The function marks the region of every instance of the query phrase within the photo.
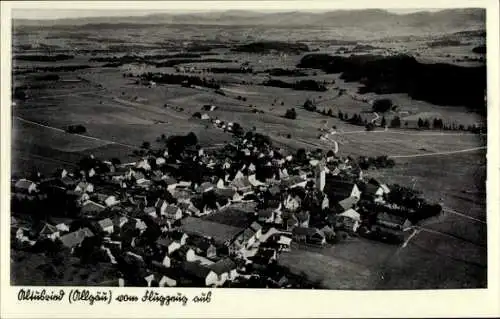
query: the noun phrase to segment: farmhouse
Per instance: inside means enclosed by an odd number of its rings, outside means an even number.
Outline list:
[[[198,236],[214,240],[215,244],[219,246],[224,246],[230,248],[231,250],[234,249],[233,243],[237,236],[244,230],[243,228],[231,226],[198,218],[192,217],[187,217],[182,220],[181,230],[189,235]]]
[[[295,227],[292,231],[292,235],[294,240],[300,243],[304,243],[318,245],[324,245],[326,242],[325,235],[319,230],[315,228]]]
[[[85,238],[94,236],[94,235],[91,230],[87,228],[83,228],[74,232],[61,236],[60,239],[64,246],[68,248],[72,249],[76,247],[82,243]]]
[[[15,184],[15,190],[21,193],[31,194],[37,191],[37,185],[33,182],[29,180],[25,179],[19,179]]]
[[[359,227],[361,220],[360,214],[354,210],[353,209],[349,209],[336,216],[336,226],[339,228],[352,232],[356,232]]]

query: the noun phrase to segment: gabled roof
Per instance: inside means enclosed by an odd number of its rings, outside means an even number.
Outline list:
[[[296,216],[299,222],[301,222],[301,223],[306,221],[309,220],[310,216],[309,212],[305,211],[300,211],[300,212],[296,214]]]
[[[41,228],[40,234],[50,234],[48,235],[55,233],[59,231],[55,226],[45,223],[45,224],[42,229]]]
[[[328,175],[325,181],[325,186],[323,191],[328,195],[329,199],[334,199],[341,200],[350,197],[352,191],[355,185],[355,183],[351,181],[345,179],[339,176],[334,176]]]
[[[295,176],[290,176],[289,178],[282,180],[281,185],[285,186],[286,187],[291,187],[298,184],[306,182],[306,180],[299,176],[293,175]]]
[[[186,261],[182,263],[182,269],[188,274],[196,278],[203,280],[205,280],[208,275],[212,270],[209,268],[196,262],[190,262]]]
[[[165,212],[166,214],[170,214],[172,215],[177,213],[177,212],[180,208],[178,206],[174,205],[168,205],[166,208]]]
[[[175,241],[171,239],[166,237],[160,237],[156,240],[156,244],[163,247],[168,247]]]
[[[259,210],[258,213],[257,212],[259,218],[269,218],[273,216],[274,211],[275,210],[267,208],[269,209]]]
[[[209,238],[213,238],[217,244],[222,244],[231,241],[244,229],[241,228],[227,225],[189,216],[182,220],[181,230],[188,234],[196,235]]]
[[[358,199],[353,197],[348,197],[338,202],[339,205],[345,210],[351,209],[358,201]]]
[[[389,223],[393,223],[402,226],[407,220],[407,219],[401,216],[399,216],[391,214],[384,212],[382,212],[377,215],[377,221],[385,222]]]
[[[24,189],[29,189],[34,182],[31,181],[26,179],[20,179],[15,183],[15,187],[17,188]]]
[[[87,228],[83,228],[71,233],[69,233],[60,237],[61,242],[62,241],[63,245],[69,248],[72,248],[80,244],[86,237],[90,237],[94,236],[94,235],[91,230]]]
[[[233,198],[233,197],[236,192],[233,188],[216,188],[215,193],[219,196],[229,198]]]
[[[317,228],[303,227],[297,227],[293,229],[292,232],[295,235],[300,235],[311,236],[317,233],[321,234],[318,230]]]
[[[102,228],[106,228],[112,226],[113,226],[113,221],[109,218],[105,218],[105,219],[98,221],[99,226]]]
[[[229,258],[224,258],[215,263],[210,265],[211,266],[207,266],[218,275],[229,272],[232,270],[236,269],[236,264]]]
[[[361,221],[360,214],[353,209],[349,209],[344,212],[338,215],[339,216],[347,217],[352,219],[354,220]]]
[[[83,213],[88,212],[103,212],[101,211],[105,210],[105,206],[90,200],[87,200],[83,205],[81,209],[82,214]]]
[[[256,232],[262,229],[262,226],[256,222],[253,222],[250,226],[251,229]]]

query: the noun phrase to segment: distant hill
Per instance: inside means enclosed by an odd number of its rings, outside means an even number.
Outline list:
[[[380,9],[352,10],[340,10],[317,13],[300,11],[290,12],[262,12],[237,10],[182,14],[161,13],[144,16],[116,17],[98,17],[50,20],[34,20],[18,19],[13,21],[14,26],[55,27],[53,26],[78,27],[84,25],[93,25],[97,27],[116,26],[155,24],[212,25],[252,25],[284,27],[291,26],[353,27],[377,29],[398,28],[412,28],[458,30],[485,28],[485,17],[487,12],[483,9],[469,8],[467,9],[450,9],[434,12],[420,12],[405,14],[396,14]]]

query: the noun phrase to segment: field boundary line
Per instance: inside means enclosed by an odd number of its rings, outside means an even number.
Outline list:
[[[474,221],[479,222],[486,225],[487,224],[485,220],[482,220],[465,214],[458,212],[455,210],[451,208],[447,207],[443,207],[443,211],[445,211],[445,212],[460,216],[464,218],[469,219]]]
[[[36,122],[24,119],[20,117],[17,116],[14,118],[20,121],[41,127],[53,130],[67,134],[71,134],[71,136],[76,136],[92,140],[94,140],[108,143],[109,144],[113,144],[123,146],[134,149],[140,149],[138,148],[140,147],[131,145],[113,141],[103,139],[85,135],[79,134],[75,134],[69,133],[62,129],[46,125]]]
[[[488,149],[487,148],[486,146],[480,146],[482,147],[478,147],[460,150],[430,153],[421,154],[403,155],[390,155],[387,157],[392,158],[407,158],[422,157],[431,156],[446,155],[450,155],[460,153],[471,152],[484,149]]]

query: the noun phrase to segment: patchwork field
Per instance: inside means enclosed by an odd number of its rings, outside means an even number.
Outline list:
[[[195,112],[206,113],[212,118],[240,123],[244,128],[268,135],[275,145],[294,152],[301,148],[330,150],[334,142],[320,140],[319,136],[332,129],[329,140],[339,142],[339,156],[390,156],[396,161],[394,168],[364,171],[366,177],[374,177],[388,184],[400,184],[420,190],[428,201],[441,203],[445,209],[443,215],[418,226],[407,243],[400,247],[355,238],[347,242],[323,249],[295,246],[292,251],[281,255],[280,262],[299,274],[303,272],[314,281],[321,281],[325,288],[338,289],[470,288],[486,286],[486,136],[464,132],[415,129],[419,118],[463,125],[486,124],[485,116],[461,106],[439,105],[412,99],[405,93],[359,95],[360,82],[345,82],[340,75],[313,69],[302,69],[306,76],[270,76],[266,70],[280,68],[293,71],[306,53],[325,53],[348,57],[355,54],[405,53],[431,63],[441,62],[464,66],[484,65],[484,61],[470,59],[472,48],[483,43],[484,39],[476,35],[464,35],[461,44],[456,46],[428,45],[441,37],[417,36],[388,37],[358,28],[288,28],[205,26],[174,26],[167,28],[147,25],[142,28],[71,30],[59,29],[27,32],[16,36],[16,53],[43,54],[44,49],[31,45],[35,39],[59,52],[75,54],[75,59],[55,62],[14,61],[18,72],[13,79],[14,86],[23,88],[30,97],[18,100],[12,108],[12,172],[21,176],[35,168],[47,174],[61,167],[73,167],[83,156],[91,154],[106,159],[116,157],[124,161],[132,161],[131,153],[147,140],[154,147],[160,146],[157,137],[194,132],[204,147],[220,146],[233,140],[229,133],[214,128],[210,121],[192,118]],[[193,67],[194,71],[178,72],[175,67],[155,67],[154,63],[168,59],[153,60],[148,63],[127,63],[111,66],[88,60],[95,58],[121,57],[125,55],[184,54],[188,46],[201,39],[224,45],[202,55],[230,61],[179,64],[187,69]],[[362,126],[351,125],[337,118],[305,110],[302,105],[308,99],[316,101],[318,111],[331,110],[335,117],[339,111],[350,116],[357,114],[368,121],[384,116],[388,122],[395,116],[401,117],[402,128],[368,131]],[[148,72],[194,76],[219,81],[220,91],[205,87],[170,84],[148,85],[124,73],[138,75]],[[308,43],[311,52],[301,53],[266,52],[238,52],[230,50],[233,45],[257,39]],[[326,86],[326,91],[307,91],[261,85],[270,79],[293,83],[302,80],[313,80]],[[387,97],[398,107],[383,114],[373,114],[370,101]],[[34,68],[68,67],[73,65],[88,65],[92,67],[71,72],[62,71],[34,72]],[[211,73],[210,68],[237,68],[244,65],[250,65],[254,71],[247,73]],[[69,125],[82,125],[87,129],[83,135],[65,132]],[[285,118],[284,113],[294,107],[297,115],[295,120]],[[59,80],[44,81],[39,75],[59,75]],[[201,110],[207,103],[218,107],[211,112]],[[72,269],[74,276],[88,276]],[[368,48],[355,51],[358,44]],[[18,273],[25,276],[29,269]],[[110,50],[99,51],[102,46]]]

